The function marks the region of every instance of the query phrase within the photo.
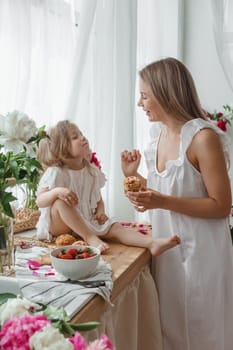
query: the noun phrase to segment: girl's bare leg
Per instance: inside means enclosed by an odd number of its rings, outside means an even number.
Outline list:
[[[180,238],[175,235],[171,237],[163,238],[158,238],[154,239],[148,235],[142,235],[141,233],[137,232],[133,229],[124,227],[118,223],[113,224],[108,233],[105,237],[109,239],[115,239],[121,243],[128,245],[142,247],[149,249],[153,256],[157,256],[161,254],[165,251],[176,246],[176,245],[180,244]]]
[[[109,248],[108,244],[104,242],[98,237],[96,232],[89,227],[88,227],[77,209],[69,206],[61,200],[56,200],[51,208],[50,215],[50,232],[54,235],[58,235],[75,232],[79,234],[87,243],[91,245],[99,248],[101,252],[102,252]]]

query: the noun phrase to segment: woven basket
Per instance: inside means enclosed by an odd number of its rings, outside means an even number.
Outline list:
[[[40,211],[38,210],[27,208],[23,208],[21,209],[17,209],[15,212],[14,231],[14,233],[17,233],[25,231],[31,229],[35,228],[36,225],[40,215]]]

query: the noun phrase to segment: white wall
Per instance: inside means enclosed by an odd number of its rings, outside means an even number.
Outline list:
[[[211,0],[184,0],[184,25],[183,60],[193,75],[196,85],[203,107],[211,112],[215,110],[222,110],[222,105],[229,103],[229,104],[233,104],[233,93],[225,77],[223,70],[219,61],[215,45],[212,19]],[[233,122],[231,127],[228,127],[228,133],[231,139],[231,171],[230,169],[232,187],[233,189]]]

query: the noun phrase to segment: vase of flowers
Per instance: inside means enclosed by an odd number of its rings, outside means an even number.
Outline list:
[[[17,167],[17,163],[15,163],[14,158],[12,153],[6,154],[2,153],[1,150],[2,146],[0,144],[0,274],[10,274],[13,272],[14,258],[13,231],[13,219],[14,215],[11,208],[11,204],[16,198],[12,194],[9,188],[15,184],[16,180],[14,176],[15,172],[15,167]]]
[[[14,250],[13,229],[13,219],[1,213],[0,216],[0,270],[0,275],[10,275],[15,271],[13,270],[14,264]]]
[[[42,168],[41,164],[36,158],[36,152],[39,141],[47,135],[43,127],[37,128],[35,122],[24,113],[18,111],[14,111],[4,116],[0,116],[0,142],[2,154],[6,157],[10,157],[12,164],[13,175],[16,180],[16,184],[24,194],[24,199],[15,212],[15,219],[16,223],[14,226],[16,232],[18,232],[35,227],[36,220],[38,220],[39,214],[36,204],[36,192]],[[15,191],[17,197],[17,191]]]

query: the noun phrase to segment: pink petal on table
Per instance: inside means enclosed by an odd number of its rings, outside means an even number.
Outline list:
[[[146,235],[148,233],[147,230],[141,229],[139,229],[138,232],[140,232],[142,234]]]
[[[27,263],[30,270],[37,270],[43,265],[41,264],[37,261],[32,260],[28,260]]]
[[[56,274],[53,272],[47,272],[49,273],[45,273],[44,276],[54,276]]]

